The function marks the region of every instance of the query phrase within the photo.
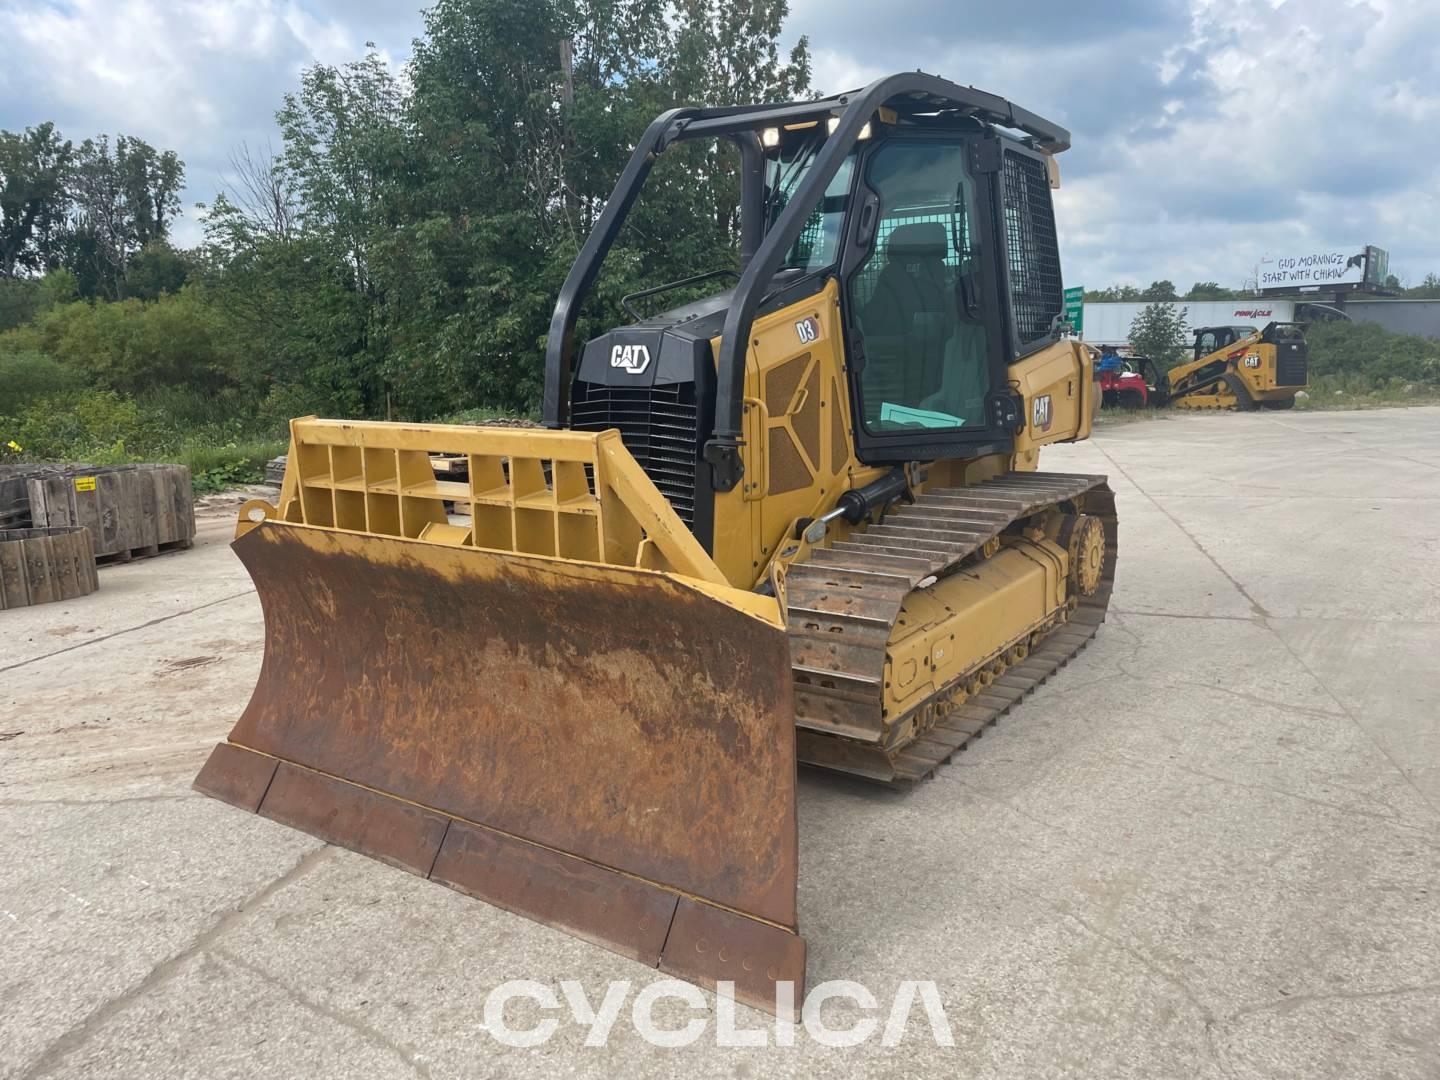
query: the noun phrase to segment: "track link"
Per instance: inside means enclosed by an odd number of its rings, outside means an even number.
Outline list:
[[[893,785],[908,785],[927,778],[1087,646],[1105,617],[1113,586],[1118,537],[1114,498],[1104,476],[1014,471],[970,487],[929,490],[864,532],[813,553],[809,562],[792,566],[786,581],[800,760]],[[1082,499],[1084,513],[1101,519],[1106,539],[1106,556],[1098,589],[1041,635],[1035,634],[967,672],[937,694],[890,721],[892,726],[925,709],[934,717],[910,743],[882,749],[879,732],[884,701],[884,674],[889,636],[907,596],[926,579],[941,576],[996,539],[1014,521],[1054,505]],[[953,706],[955,687],[973,678],[986,685]]]

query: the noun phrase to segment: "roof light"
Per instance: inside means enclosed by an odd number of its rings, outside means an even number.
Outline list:
[[[872,128],[871,122],[867,121],[862,127],[857,137],[860,140],[871,138]],[[829,134],[834,134],[838,127],[840,118],[831,116],[828,120],[827,129]]]
[[[772,148],[778,146],[780,141],[780,132],[778,128],[764,128],[761,133],[761,141],[763,146],[767,148]]]

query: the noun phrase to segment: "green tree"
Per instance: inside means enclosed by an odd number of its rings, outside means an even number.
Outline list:
[[[0,278],[12,278],[23,272],[32,273],[53,268],[58,262],[58,242],[68,205],[67,182],[72,156],[72,145],[60,136],[53,123],[47,122],[18,134],[0,130]]]
[[[705,0],[440,0],[428,10],[403,85],[374,52],[352,64],[311,67],[277,114],[284,142],[275,156],[238,151],[233,185],[207,207],[203,278],[237,334],[256,345],[261,376],[275,405],[302,401],[354,414],[423,417],[475,405],[527,408],[539,398],[544,340],[556,294],[639,136],[657,113],[679,104],[719,104],[802,95],[809,86],[809,51],[802,38],[787,54],[778,41],[787,8],[781,0],[731,6]],[[617,301],[624,293],[736,262],[739,188],[735,151],[696,144],[675,145],[661,158],[601,274],[581,322],[582,335],[622,320]]]
[[[85,140],[75,153],[69,191],[73,209],[65,238],[65,265],[76,274],[82,295],[118,299],[125,295],[125,273],[133,256],[148,244],[166,241],[171,221],[179,211],[179,192],[184,182],[184,165],[173,151],[157,151],[141,139],[118,135],[112,150],[108,136]]]
[[[1084,296],[1085,302],[1097,303],[1110,302],[1135,302],[1142,298],[1142,291],[1133,285],[1121,284],[1098,290],[1087,290]]]
[[[1191,301],[1214,301],[1236,299],[1237,293],[1233,290],[1220,286],[1217,282],[1211,281],[1195,282],[1187,293],[1185,299]]]
[[[400,203],[395,194],[408,165],[404,99],[400,86],[372,44],[365,58],[339,66],[317,64],[303,72],[300,92],[287,94],[276,118],[284,138],[284,166],[297,181],[300,226],[310,235],[328,242],[337,257],[347,263],[358,293],[374,296],[370,252],[377,232],[401,224]]]
[[[1426,275],[1420,284],[1405,290],[1405,298],[1422,299],[1440,299],[1440,275],[1432,272]]]
[[[480,403],[517,407],[533,403],[541,387],[543,343],[556,292],[622,169],[636,138],[660,111],[681,104],[768,100],[805,92],[809,78],[808,51],[802,39],[783,64],[776,39],[787,8],[778,0],[731,7],[701,1],[681,5],[670,19],[661,0],[565,0],[555,3],[514,0],[441,0],[426,16],[426,37],[415,45],[410,110],[421,165],[410,199],[417,223],[390,234],[387,304],[392,332],[391,376],[396,385],[457,384]],[[739,179],[733,149],[678,143],[660,158],[606,263],[581,327],[582,334],[619,321],[618,297],[629,291],[735,263]],[[572,59],[568,78],[560,60],[567,44]]]
[[[1174,283],[1168,280],[1163,279],[1152,282],[1141,294],[1138,299],[1149,302],[1173,302],[1179,299]]]
[[[143,299],[154,299],[164,293],[178,293],[189,277],[190,261],[184,253],[178,251],[163,240],[153,240],[132,257],[124,275],[124,290],[127,296]]]
[[[1171,302],[1157,301],[1148,304],[1133,320],[1129,334],[1129,341],[1134,354],[1151,358],[1163,373],[1184,359],[1188,335],[1186,320],[1187,308],[1177,308]]]

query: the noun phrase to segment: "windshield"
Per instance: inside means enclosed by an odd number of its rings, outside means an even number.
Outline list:
[[[780,270],[799,270],[807,273],[833,265],[837,257],[849,195],[854,159],[854,152],[844,161],[780,266]],[[811,167],[824,140],[813,137],[786,141],[767,162],[766,221],[767,232],[779,218],[790,198]]]

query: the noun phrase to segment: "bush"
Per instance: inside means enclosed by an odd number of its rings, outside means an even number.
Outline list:
[[[142,461],[173,462],[189,466],[196,493],[216,491],[242,483],[260,483],[266,461],[286,451],[286,439],[257,433],[240,418],[209,415],[198,423],[195,418],[205,414],[205,405],[199,400],[186,401],[183,392],[169,395],[170,409],[157,408],[159,398],[139,403],[108,390],[85,389],[58,396],[40,398],[9,418],[0,417],[0,444],[13,439],[27,459],[114,464]]]
[[[75,276],[67,270],[57,269],[49,272],[42,278],[12,278],[0,279],[0,333],[22,326],[58,304],[73,301],[78,294]]]
[[[38,282],[26,279],[2,278],[0,282],[0,331],[10,330],[31,320],[38,312],[39,289]]]
[[[1328,377],[1340,377],[1347,392],[1367,392],[1409,384],[1440,390],[1440,341],[1415,336],[1393,333],[1374,323],[1335,321],[1310,325],[1306,330],[1311,374],[1316,381]]]
[[[240,484],[261,483],[264,478],[265,463],[287,450],[287,439],[272,440],[250,440],[220,446],[192,443],[182,448],[179,452],[163,459],[185,465],[191,469],[193,490],[199,495],[228,489]]]
[[[0,415],[16,415],[35,402],[46,397],[59,397],[83,389],[86,383],[80,373],[59,363],[52,358],[35,350],[10,348],[0,345]]]
[[[134,435],[139,425],[139,410],[133,401],[123,399],[112,391],[87,389],[58,396],[45,397],[33,402],[13,416],[0,421],[1,438],[18,443],[26,457],[42,460],[87,461],[99,464],[113,464],[133,460],[127,451],[126,439]]]
[[[174,295],[166,294],[151,302],[132,299],[114,303],[77,302],[60,304],[40,314],[32,323],[6,334],[0,343],[7,341],[14,347],[36,349],[85,374],[95,385],[130,394],[183,385],[203,394],[244,387],[254,382],[254,364],[221,313],[193,287]]]

